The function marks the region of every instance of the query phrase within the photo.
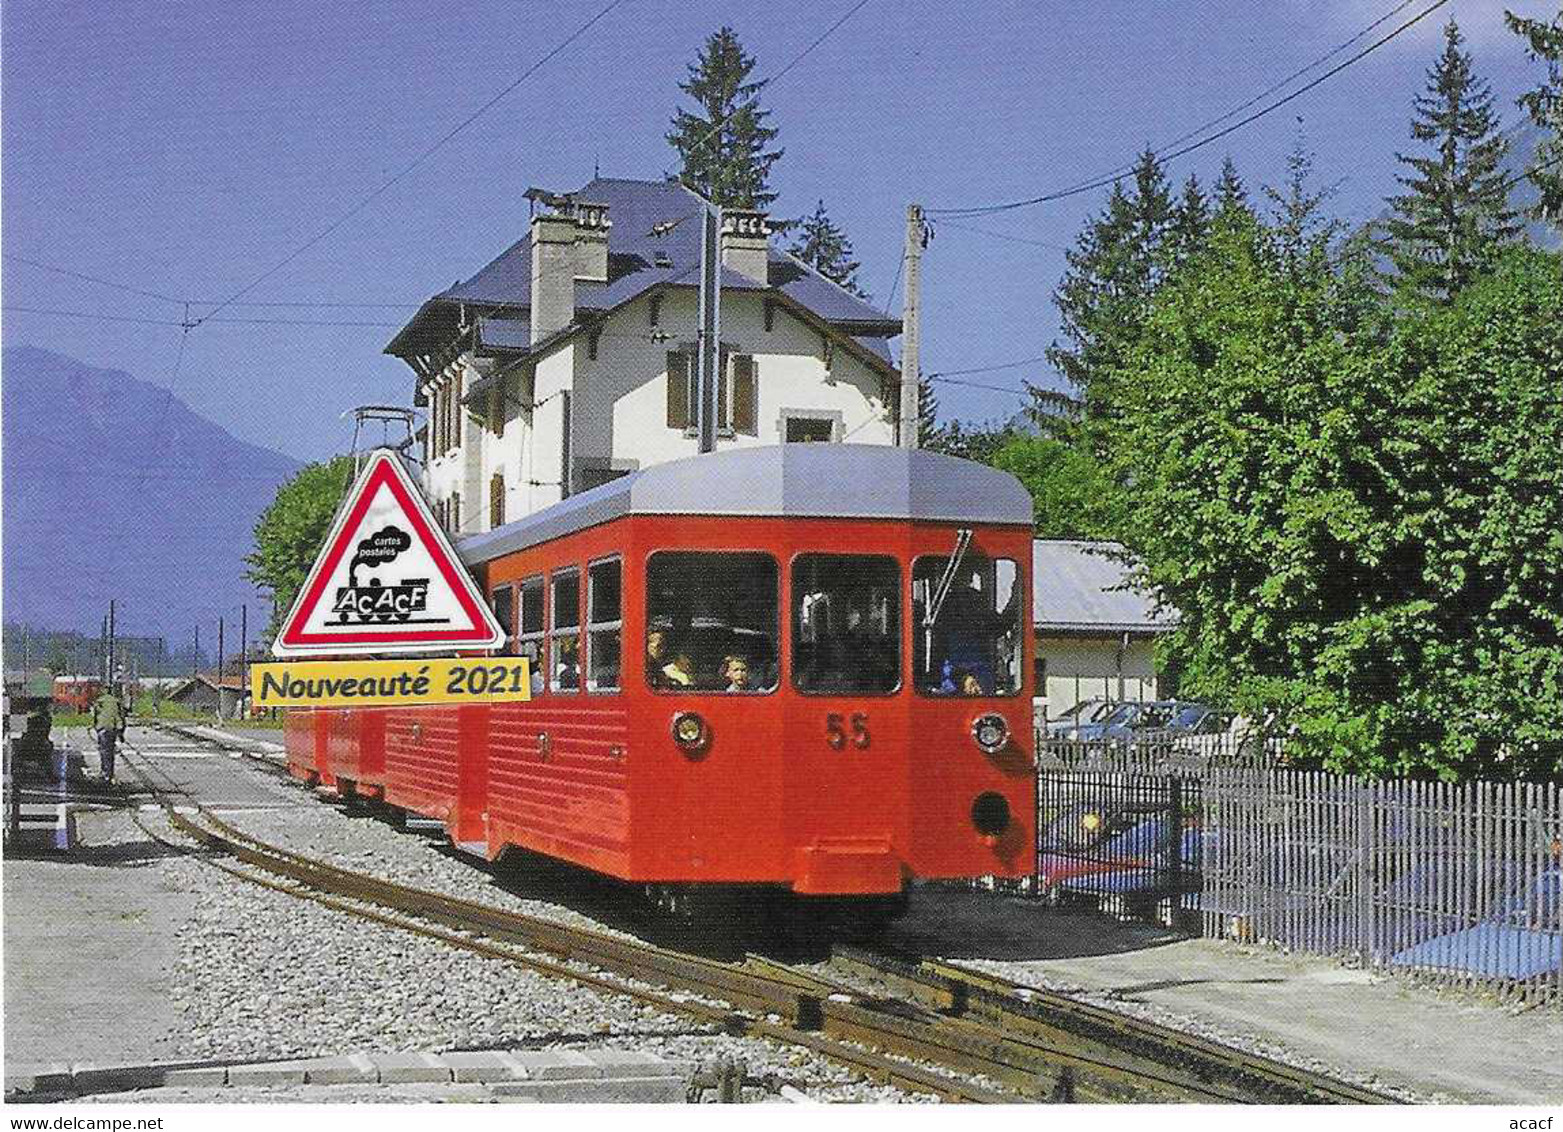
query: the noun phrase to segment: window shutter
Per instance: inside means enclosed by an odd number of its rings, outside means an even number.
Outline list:
[[[687,354],[671,351],[667,355],[667,427],[683,430],[690,426],[690,358]]]
[[[718,364],[716,417],[718,428],[724,430],[732,428],[732,420],[729,414],[730,397],[728,387],[731,373],[729,356],[726,350],[720,350]]]
[[[749,355],[735,355],[732,360],[733,386],[733,427],[735,432],[757,437],[757,388],[754,358]]]
[[[491,477],[490,486],[490,514],[489,518],[490,528],[496,528],[503,525],[505,521],[505,487],[503,473],[496,473]]]
[[[498,377],[491,393],[490,415],[493,431],[496,437],[503,437],[505,426],[506,403],[505,405],[504,387],[507,380],[503,377]]]

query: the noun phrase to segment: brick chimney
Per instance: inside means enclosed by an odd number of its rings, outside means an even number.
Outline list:
[[[723,209],[720,239],[720,254],[723,267],[763,284],[768,283],[769,226],[765,213],[755,210]]]
[[[531,292],[530,341],[534,344],[568,325],[575,315],[575,280],[607,281],[609,227],[608,205],[577,201],[536,190],[528,190],[535,209],[531,223]]]

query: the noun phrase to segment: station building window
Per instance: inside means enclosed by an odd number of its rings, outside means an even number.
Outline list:
[[[888,694],[897,690],[901,682],[901,572],[896,560],[887,556],[806,554],[798,556],[792,564],[792,676],[795,687],[808,694]]]
[[[647,638],[644,646],[647,683],[660,690],[742,694],[774,691],[778,684],[779,572],[774,557],[753,552],[701,552],[671,551],[654,553],[647,562]]]
[[[913,682],[921,693],[929,695],[1008,696],[1018,693],[1023,682],[1022,575],[1013,559],[991,559],[971,551],[953,560],[940,556],[920,556],[913,566]]]
[[[592,692],[618,691],[620,684],[622,621],[621,563],[617,558],[588,565],[588,621],[587,630],[588,668],[587,689]]]

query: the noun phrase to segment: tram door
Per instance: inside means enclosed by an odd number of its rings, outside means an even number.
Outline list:
[[[789,573],[790,702],[785,797],[798,891],[879,891],[900,887],[898,847],[905,820],[908,733],[902,704],[905,578],[898,557],[888,553],[844,553],[808,550],[792,557]],[[824,541],[831,546],[884,546],[883,530],[873,539],[869,532]]]

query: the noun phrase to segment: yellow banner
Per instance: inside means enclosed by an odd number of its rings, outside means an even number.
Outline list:
[[[256,708],[292,707],[405,706],[431,704],[512,702],[530,700],[530,660],[520,657],[454,659],[357,661],[311,661],[256,664],[251,667],[251,688]]]

